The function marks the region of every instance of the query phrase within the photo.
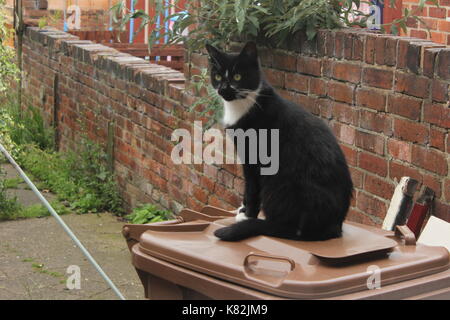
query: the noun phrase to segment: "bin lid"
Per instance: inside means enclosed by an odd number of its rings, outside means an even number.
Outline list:
[[[209,208],[200,213],[190,210],[181,211],[179,221],[168,224],[148,225],[147,230],[140,235],[139,251],[188,269],[278,296],[290,298],[325,298],[353,292],[367,290],[443,271],[449,268],[449,253],[445,248],[420,245],[406,245],[391,232],[379,230],[359,224],[347,222],[343,226],[343,234],[342,238],[310,242],[289,240],[264,236],[253,237],[239,242],[224,242],[214,236],[214,230],[234,223],[234,218],[220,211]]]

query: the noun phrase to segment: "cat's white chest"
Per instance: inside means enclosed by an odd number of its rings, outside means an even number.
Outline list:
[[[233,125],[247,113],[255,104],[258,91],[250,92],[247,97],[243,99],[239,99],[230,101],[223,100],[224,110],[223,124],[226,126],[230,126]]]

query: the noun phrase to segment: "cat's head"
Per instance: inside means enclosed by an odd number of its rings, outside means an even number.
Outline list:
[[[245,99],[249,93],[254,92],[259,88],[261,80],[261,74],[259,66],[256,44],[253,42],[248,42],[241,51],[240,53],[225,53],[212,46],[207,43],[206,48],[210,56],[211,82],[212,86],[216,89],[218,93],[224,100],[229,101],[240,99]]]

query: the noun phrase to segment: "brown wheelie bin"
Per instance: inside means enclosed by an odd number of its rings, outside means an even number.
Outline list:
[[[312,242],[294,241],[262,236],[254,237],[238,242],[224,242],[212,235],[215,229],[234,223],[234,213],[208,206],[200,212],[184,209],[176,220],[144,225],[125,225],[123,229],[132,257],[132,261],[144,286],[146,297],[150,299],[432,299],[450,299],[450,262],[448,250],[442,247],[434,247],[417,244],[413,235],[405,225],[392,232],[349,222],[343,225],[343,238]]]

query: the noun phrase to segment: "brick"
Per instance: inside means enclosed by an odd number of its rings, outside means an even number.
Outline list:
[[[356,93],[356,104],[376,110],[381,111],[386,111],[386,102],[387,98],[385,93],[373,89],[363,88],[357,88]]]
[[[449,100],[449,84],[439,80],[433,78],[431,86],[432,97],[433,101],[442,102],[448,102]]]
[[[440,8],[430,7],[429,10],[429,16],[431,17],[444,19],[446,18],[446,14],[447,12],[446,8]]]
[[[439,127],[449,129],[450,127],[450,108],[444,105],[435,103],[425,103],[423,112],[424,116],[424,121],[439,126]]]
[[[355,128],[351,127],[348,125],[336,123],[334,125],[334,129],[336,137],[342,142],[346,143],[350,145],[353,145],[355,141]]]
[[[359,83],[361,78],[361,67],[360,65],[343,62],[339,62],[337,61],[333,63],[332,68],[332,75],[334,79],[346,81],[354,83]]]
[[[334,57],[340,59],[343,57],[344,53],[344,46],[345,36],[345,32],[340,31],[336,31],[338,32],[335,32],[334,51]]]
[[[434,77],[434,74],[436,59],[438,52],[442,49],[436,49],[430,48],[432,49],[425,49],[423,56],[422,67],[423,71],[423,75],[427,76],[428,77]]]
[[[316,37],[317,41],[317,51],[319,56],[325,56],[326,54],[326,46],[328,33],[327,30],[319,30]]]
[[[309,57],[305,57],[299,56],[297,60],[297,71],[301,73],[316,76],[321,76],[322,70],[322,60],[320,59]]]
[[[382,157],[370,154],[371,153],[361,152],[359,155],[358,163],[360,168],[369,171],[382,177],[386,177],[388,172],[388,163],[386,159]]]
[[[354,39],[353,40],[353,49],[352,60],[362,61],[363,60],[364,46],[364,41],[365,37],[361,35],[356,35]]]
[[[420,67],[421,55],[421,48],[420,43],[415,43],[413,42],[408,44],[407,54],[406,61],[406,67],[414,73],[418,73]]]
[[[382,136],[357,130],[355,136],[355,142],[356,146],[368,151],[382,155],[384,154],[384,139]]]
[[[418,28],[418,21],[416,19],[409,17],[406,21],[406,26],[409,28]],[[410,31],[414,31],[416,30],[412,30]],[[413,36],[412,33],[411,36]]]
[[[286,89],[294,90],[300,92],[307,93],[308,89],[309,77],[300,74],[294,73],[286,73],[285,78],[285,85]]]
[[[317,98],[315,97],[310,96],[301,94],[298,94],[295,101],[301,106],[303,107],[312,113],[316,115],[320,114],[320,107],[318,103],[317,102]]]
[[[444,187],[444,196],[448,203],[449,202],[450,204],[450,178],[446,178],[443,183]]]
[[[422,30],[411,30],[410,34],[412,38],[413,37],[423,39],[427,39],[428,37],[428,35],[426,31]],[[417,21],[416,22],[417,24]]]
[[[282,88],[284,87],[284,83],[285,77],[284,72],[272,69],[264,68],[263,69],[264,73],[266,76],[267,80],[271,85],[275,87]]]
[[[402,141],[395,139],[388,139],[388,154],[394,158],[400,160],[408,162],[411,162],[412,158],[412,148],[410,143],[403,141]]]
[[[438,26],[438,20],[434,19],[424,18],[422,23],[421,21],[420,24],[420,28],[423,29],[428,29],[426,28],[433,30],[437,30]],[[425,37],[424,39],[426,39]]]
[[[209,194],[206,190],[195,185],[193,187],[193,191],[192,196],[197,200],[202,203],[206,203],[208,199]]]
[[[277,52],[274,54],[273,65],[276,69],[286,70],[287,71],[291,71],[296,70],[297,61],[297,57],[295,55]]]
[[[437,67],[436,71],[438,76],[443,79],[446,80],[450,80],[450,50],[448,47],[447,49],[443,49],[438,53],[437,62]],[[450,27],[450,22],[443,21],[446,22]],[[450,32],[450,29],[446,32]]]
[[[412,163],[431,172],[444,176],[448,174],[447,162],[445,153],[431,149],[427,149],[413,144],[412,153]]]
[[[327,78],[331,78],[332,76],[332,68],[333,60],[325,58],[324,58],[322,62],[322,76]]]
[[[352,166],[356,166],[357,164],[357,150],[345,145],[343,145],[341,144],[340,146],[346,158],[348,165]]]
[[[431,40],[434,42],[444,44],[446,40],[445,33],[439,31],[435,32],[432,31],[430,32],[431,36]]]
[[[349,168],[353,184],[355,188],[362,188],[363,186],[364,172],[361,170],[356,169],[356,168],[351,167]]]
[[[394,95],[390,94],[388,98],[388,106],[387,111],[413,120],[419,120],[421,115],[422,100],[414,98],[404,95]]]
[[[410,40],[408,39],[400,39],[398,43],[397,60],[397,67],[401,69],[405,69],[407,66],[407,55],[408,47]]]
[[[378,196],[387,200],[391,200],[394,190],[394,185],[391,183],[376,176],[370,174],[366,174],[365,176],[364,185],[364,190],[370,193]]]
[[[359,209],[365,213],[371,215],[373,215],[382,219],[383,219],[386,214],[387,210],[387,204],[384,202],[368,194],[361,192],[358,194],[357,203],[357,208]]]
[[[433,128],[430,128],[430,139],[429,143],[431,147],[434,147],[442,151],[445,151],[445,131],[438,130]]]
[[[386,41],[385,55],[385,59],[384,63],[389,66],[395,66],[397,59],[397,51],[398,39],[396,38],[387,38]]]
[[[442,193],[441,182],[441,177],[437,177],[432,175],[427,174],[423,174],[423,177],[422,184],[427,186],[432,189],[435,193],[435,197],[438,198],[440,198]]]
[[[365,50],[365,62],[369,64],[374,64],[375,45],[376,39],[377,37],[373,35],[369,35],[366,37]]]
[[[363,73],[362,82],[366,85],[384,89],[392,89],[393,73],[391,70],[387,70],[374,68],[368,68],[363,68]]]
[[[422,175],[417,168],[415,168],[410,165],[405,165],[394,161],[390,161],[389,166],[389,177],[390,179],[400,181],[400,180],[403,176],[407,176],[412,178],[420,182],[422,182]]]
[[[408,120],[398,119],[394,119],[394,137],[404,140],[417,143],[424,144],[428,143],[429,137],[429,130],[427,126],[420,123],[414,122]]]
[[[353,52],[353,48],[354,34],[350,33],[348,33],[344,35],[344,50],[343,57],[347,60],[351,60],[352,58]]]
[[[338,82],[332,81],[334,82],[329,82],[328,87],[328,95],[333,99],[337,101],[351,103],[353,102],[353,95],[354,87],[350,85],[344,83]]]
[[[416,75],[397,72],[396,75],[396,79],[395,90],[398,92],[403,93],[420,98],[424,98],[428,97],[429,93],[430,80],[426,78],[417,76]]]
[[[335,47],[335,33],[332,31],[328,31],[325,46],[325,55],[329,57],[334,57]]]
[[[438,23],[438,27],[439,31],[444,32],[450,32],[450,22],[445,20],[439,20]]]
[[[382,36],[378,37],[377,37],[375,41],[375,60],[376,64],[381,65],[383,65],[385,61],[386,51],[386,37],[380,37]]]
[[[327,92],[327,88],[328,84],[324,79],[320,78],[310,78],[310,80],[309,93],[314,95],[321,96],[326,96]]]
[[[374,131],[379,133],[383,133],[389,136],[392,135],[392,121],[391,117],[381,113],[364,110],[360,110],[360,127],[369,130]]]
[[[354,108],[346,104],[335,102],[333,104],[332,102],[332,107],[333,117],[339,121],[347,124],[358,125],[359,115],[358,111]]]

